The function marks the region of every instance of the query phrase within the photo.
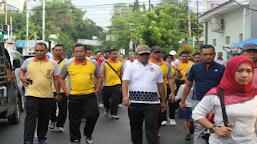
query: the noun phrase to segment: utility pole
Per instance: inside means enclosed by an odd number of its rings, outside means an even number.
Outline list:
[[[44,43],[45,35],[45,0],[43,0],[43,10],[42,14],[43,12],[42,21],[42,39]]]
[[[28,7],[28,1],[30,0],[26,0],[26,55],[28,55],[28,42],[29,28],[29,20]]]
[[[190,14],[189,1],[190,0],[186,0],[187,12],[187,18],[188,32],[188,37],[191,37],[191,27]]]
[[[199,5],[198,0],[197,1],[197,15],[196,13],[197,19],[197,45],[199,45],[199,23],[198,14],[199,16],[198,7]]]
[[[151,0],[149,0],[149,13],[151,10]]]
[[[4,6],[5,10],[5,25],[7,25],[7,0],[5,0]],[[7,40],[5,40],[5,48],[7,48]],[[8,26],[7,27],[8,29]]]

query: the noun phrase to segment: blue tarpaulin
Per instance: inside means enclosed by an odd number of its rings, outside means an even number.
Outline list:
[[[257,39],[251,38],[250,38],[246,40],[238,43],[232,43],[236,46],[242,48],[244,44],[248,43],[252,43],[257,44]]]

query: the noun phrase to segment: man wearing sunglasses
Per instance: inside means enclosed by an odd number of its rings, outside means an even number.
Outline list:
[[[162,111],[166,111],[166,103],[165,92],[163,82],[162,69],[157,65],[149,62],[150,52],[150,48],[146,45],[139,45],[136,50],[138,54],[138,61],[128,65],[124,72],[122,86],[123,97],[123,101],[124,105],[128,107],[128,113],[130,121],[131,131],[131,135],[132,143],[136,144],[137,143],[142,143],[142,132],[143,120],[145,120],[145,125],[146,137],[149,144],[155,144],[159,143],[157,125],[156,125],[159,114],[159,110],[161,106]],[[160,102],[159,95],[160,95],[162,103]]]

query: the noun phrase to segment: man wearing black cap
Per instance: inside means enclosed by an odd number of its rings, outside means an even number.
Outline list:
[[[256,73],[257,69],[257,45],[253,43],[245,43],[247,44],[243,44],[245,45],[243,46],[241,55],[243,55],[249,57],[254,63],[255,67],[254,71],[255,71],[252,81],[252,83],[256,88],[257,86],[257,71]]]
[[[126,67],[123,77],[122,87],[123,97],[123,101],[124,105],[128,107],[128,113],[130,121],[132,144],[142,144],[142,135],[143,137],[142,130],[143,122],[145,119],[145,127],[146,137],[149,144],[159,144],[157,125],[156,125],[159,113],[160,107],[161,106],[162,111],[166,111],[166,102],[164,86],[163,81],[162,71],[160,67],[154,64],[149,62],[150,52],[150,48],[146,45],[139,45],[136,50],[138,54],[138,61],[131,64]],[[160,106],[159,94],[161,97],[162,102]]]

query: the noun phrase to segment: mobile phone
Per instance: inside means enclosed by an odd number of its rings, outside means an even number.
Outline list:
[[[27,80],[28,81],[29,81],[31,85],[33,84],[33,80],[29,80],[31,79]]]

